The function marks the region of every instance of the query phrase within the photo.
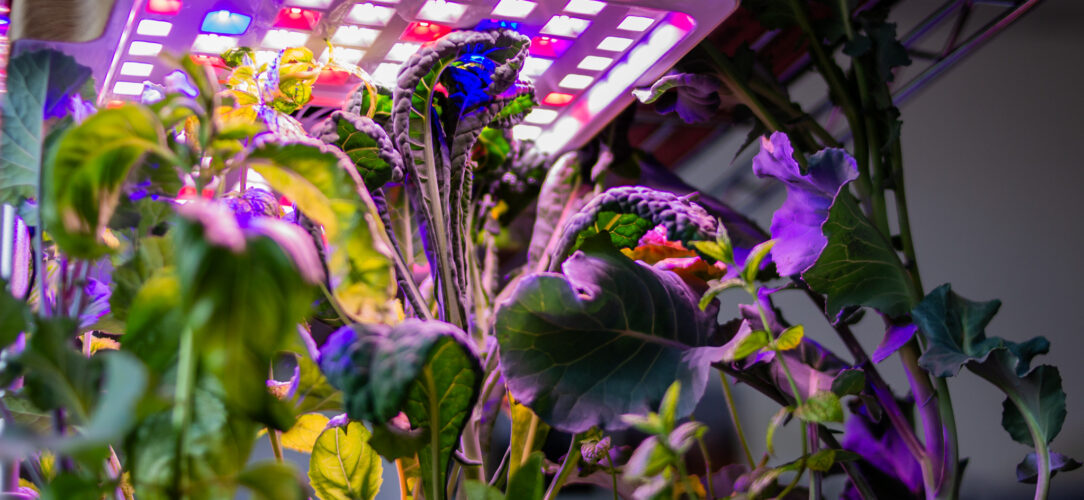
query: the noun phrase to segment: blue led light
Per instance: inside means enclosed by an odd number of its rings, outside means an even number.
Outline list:
[[[518,30],[520,26],[520,22],[501,20],[485,19],[480,22],[475,29],[479,31],[504,28],[507,29]]]
[[[228,35],[240,35],[244,33],[250,25],[252,18],[251,16],[225,10],[207,12],[201,27],[201,32]]]

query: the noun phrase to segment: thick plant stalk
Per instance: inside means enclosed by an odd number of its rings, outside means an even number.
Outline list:
[[[572,437],[568,453],[559,470],[557,475],[551,483],[544,497],[544,500],[555,500],[559,491],[573,471],[577,468],[580,457],[580,443],[582,439],[582,434],[576,434]]]

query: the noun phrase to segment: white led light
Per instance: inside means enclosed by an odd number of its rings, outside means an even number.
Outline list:
[[[359,64],[361,60],[365,55],[365,51],[357,49],[342,47],[335,47],[334,52],[335,60],[340,63],[355,65]],[[320,58],[320,62],[326,63],[328,61],[329,51],[325,50]]]
[[[404,62],[420,49],[421,45],[414,43],[395,43],[386,55],[387,60],[395,62]]]
[[[160,21],[151,19],[142,19],[137,26],[136,33],[140,35],[163,37],[169,35],[172,27],[172,23],[164,21]]]
[[[162,44],[158,43],[139,41],[133,41],[129,47],[128,54],[135,56],[157,56],[162,49]]]
[[[594,81],[594,77],[586,75],[574,74],[568,74],[557,84],[561,87],[571,89],[582,89],[587,87]]]
[[[577,67],[583,69],[597,71],[603,70],[610,66],[613,61],[612,58],[596,56],[585,56],[579,63]]]
[[[554,110],[540,108],[536,108],[524,117],[524,122],[543,125],[548,124],[555,120],[558,115],[558,112]]]
[[[126,62],[121,65],[120,74],[126,76],[146,77],[150,75],[154,68],[153,64],[134,62]]]
[[[278,52],[269,50],[258,50],[253,53],[253,59],[257,66],[268,65],[272,64],[278,56]]]
[[[517,125],[512,128],[512,133],[514,138],[521,141],[526,140],[533,140],[537,138],[541,135],[542,130],[540,127],[529,125],[524,125]]]
[[[113,93],[119,95],[137,96],[142,94],[144,87],[144,83],[128,82],[120,81],[115,83],[113,89]]]
[[[554,35],[568,37],[576,37],[583,33],[590,26],[590,21],[583,19],[560,15],[551,18],[541,30],[542,34]]]
[[[417,18],[421,20],[430,21],[441,23],[455,23],[464,15],[468,7],[463,4],[448,2],[444,0],[428,0],[418,12]]]
[[[284,3],[288,6],[295,7],[326,9],[329,7],[333,0],[288,0]]]
[[[521,19],[527,17],[534,9],[537,5],[536,2],[525,0],[501,0],[493,10],[491,16],[501,18],[512,18]]]
[[[588,15],[592,16],[598,14],[606,5],[606,3],[598,0],[569,0],[564,9],[565,12]]]
[[[372,73],[372,76],[375,82],[386,87],[394,87],[397,83],[399,70],[400,68],[398,64],[390,63],[380,63]]]
[[[520,76],[527,78],[533,78],[542,74],[553,64],[553,60],[531,57],[527,57],[520,73]]]
[[[199,34],[196,38],[192,46],[192,51],[197,53],[220,54],[230,49],[237,47],[239,38],[223,36],[212,34]]]
[[[263,47],[275,49],[284,49],[290,47],[297,47],[305,45],[309,37],[307,33],[278,29],[267,31],[262,43]]]
[[[654,21],[652,18],[640,16],[633,16],[629,15],[618,25],[618,29],[630,31],[644,31],[652,25]]]
[[[536,145],[541,151],[550,152],[554,152],[565,146],[582,129],[582,123],[574,117],[566,116],[550,127],[545,134],[541,135],[536,141]]]
[[[380,34],[379,30],[349,25],[345,25],[338,28],[333,36],[332,41],[333,44],[367,47],[371,46]]]
[[[350,22],[366,25],[377,26],[383,26],[387,24],[395,12],[393,8],[367,3],[362,3],[354,6],[350,11],[347,18]]]
[[[597,49],[614,52],[621,52],[627,49],[632,44],[633,40],[628,38],[609,36],[604,39],[597,47]]]

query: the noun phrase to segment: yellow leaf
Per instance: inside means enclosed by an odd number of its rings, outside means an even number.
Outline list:
[[[317,439],[324,430],[329,422],[329,418],[323,415],[316,413],[308,413],[298,417],[293,427],[281,435],[281,443],[283,447],[304,453],[311,453]]]
[[[794,349],[798,347],[804,335],[804,328],[800,325],[795,325],[783,331],[774,343],[775,350],[784,351]]]
[[[118,350],[120,347],[120,343],[110,338],[104,337],[99,337],[92,334],[91,337],[91,345],[90,349],[92,354],[96,353],[100,350]]]

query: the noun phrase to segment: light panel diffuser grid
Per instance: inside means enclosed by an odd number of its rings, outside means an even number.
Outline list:
[[[202,62],[216,62],[207,42],[252,47],[262,61],[271,58],[282,46],[300,43],[324,58],[329,39],[337,48],[337,61],[354,62],[372,75],[377,84],[393,85],[400,65],[432,39],[449,31],[501,24],[532,38],[531,54],[520,78],[533,83],[540,104],[530,120],[514,132],[517,137],[536,141],[542,152],[554,153],[578,146],[599,130],[632,100],[630,88],[652,83],[736,9],[736,0],[275,0],[232,0],[228,10],[253,19],[246,31],[224,42],[200,31],[200,24],[208,12],[221,9],[222,2],[192,0],[183,2],[181,10],[172,14],[149,11],[146,0],[120,0],[114,14],[128,19],[118,33],[108,33],[97,41],[108,56],[89,61],[102,84],[99,104],[140,98],[133,91],[145,80],[159,83],[171,69],[151,54],[154,44],[162,44],[162,53],[180,55],[198,49]],[[337,107],[361,81],[352,76],[348,81],[316,82],[311,105]],[[276,25],[276,17],[283,7],[311,9],[319,17],[311,31]],[[153,36],[169,27],[169,36]],[[219,77],[225,79],[226,69],[218,68]]]

